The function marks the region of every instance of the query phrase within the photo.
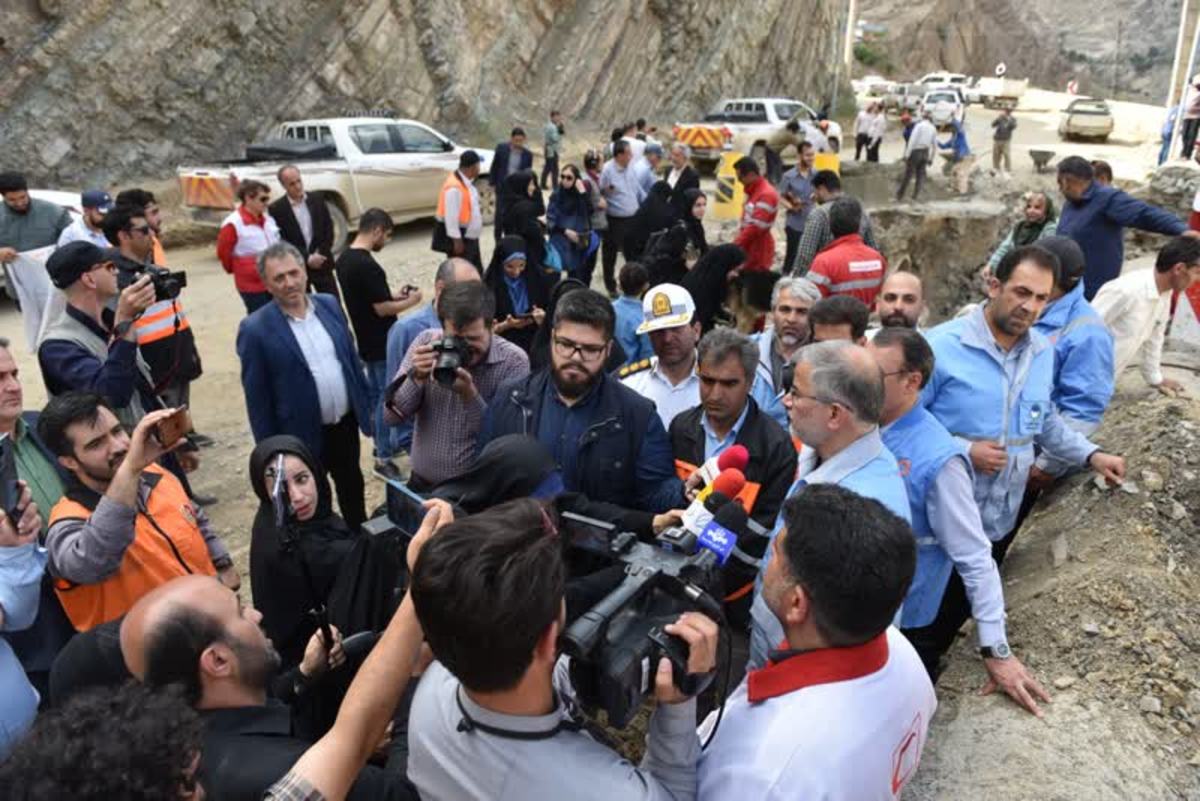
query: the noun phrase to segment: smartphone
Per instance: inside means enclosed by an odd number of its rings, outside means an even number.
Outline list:
[[[154,433],[157,440],[164,447],[172,446],[188,433],[193,428],[187,406],[183,405],[175,410],[172,414],[162,419],[156,424]]]
[[[386,482],[386,500],[387,516],[390,522],[398,528],[409,538],[415,535],[427,511],[424,506],[425,499],[402,482],[389,479]]]
[[[21,494],[21,490],[18,481],[13,443],[9,436],[0,434],[0,507],[11,520],[15,522],[20,516],[18,506]]]
[[[420,291],[418,286],[407,284],[401,288],[400,293],[400,298],[406,298],[414,292]]]

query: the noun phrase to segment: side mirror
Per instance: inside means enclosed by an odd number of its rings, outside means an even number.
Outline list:
[[[443,140],[442,146],[443,152],[449,152],[455,150],[455,145],[452,141],[448,140]]]

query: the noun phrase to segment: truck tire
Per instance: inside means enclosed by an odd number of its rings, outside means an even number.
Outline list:
[[[486,176],[479,176],[474,182],[480,201],[480,208],[483,226],[487,226],[493,224],[495,216],[496,206],[496,200],[494,188],[491,184]]]
[[[326,195],[323,199],[332,221],[333,233],[333,243],[332,252],[335,259],[349,246],[351,229],[345,213],[334,199]]]

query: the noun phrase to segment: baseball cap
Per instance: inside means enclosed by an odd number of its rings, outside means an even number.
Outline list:
[[[637,329],[636,334],[643,334],[648,332],[687,325],[691,323],[695,312],[695,304],[688,290],[677,284],[664,283],[652,287],[643,297],[643,321]]]
[[[81,193],[81,206],[85,208],[93,208],[99,211],[106,213],[113,207],[113,201],[110,195],[102,190],[88,190]]]
[[[45,265],[52,282],[57,288],[62,289],[69,287],[98,264],[108,260],[104,251],[93,243],[85,241],[73,241],[59,248],[50,256]]]

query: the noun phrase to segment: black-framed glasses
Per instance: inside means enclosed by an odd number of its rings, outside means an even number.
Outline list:
[[[151,228],[148,224],[144,224],[140,226],[130,226],[127,230],[131,233],[139,233],[143,235],[147,235],[151,232]]]
[[[565,173],[560,176],[560,181],[565,182],[572,182],[575,180],[575,176],[569,173]]]
[[[608,345],[607,341],[601,345],[578,343],[564,337],[553,336],[553,344],[557,353],[564,358],[572,358],[576,353],[584,361],[594,361],[602,357]]]

